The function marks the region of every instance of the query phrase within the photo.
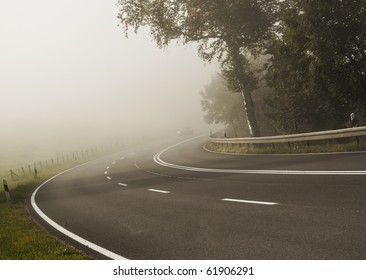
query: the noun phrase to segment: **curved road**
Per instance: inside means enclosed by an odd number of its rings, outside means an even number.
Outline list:
[[[83,165],[56,176],[39,187],[31,196],[31,214],[52,233],[100,259],[110,258],[147,259],[366,259],[366,153],[353,153],[314,155],[224,155],[205,151],[203,146],[208,137],[198,137],[193,139],[151,145],[135,151],[131,149]]]

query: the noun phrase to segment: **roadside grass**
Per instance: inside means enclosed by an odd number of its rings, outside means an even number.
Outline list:
[[[37,223],[32,218],[26,208],[26,202],[33,190],[43,182],[55,175],[63,171],[83,163],[103,156],[114,151],[109,151],[78,159],[73,159],[61,163],[45,166],[38,170],[35,177],[34,170],[22,173],[18,172],[21,176],[10,178],[8,173],[6,178],[9,185],[11,200],[7,202],[2,182],[1,181],[0,202],[0,260],[90,260],[93,258],[89,256],[53,236]]]
[[[54,170],[43,174],[41,178],[36,179],[32,178],[24,179],[17,186],[10,189],[11,200],[8,202],[6,201],[4,191],[0,192],[0,259],[5,260],[86,260],[92,258],[57,239],[47,232],[31,218],[26,208],[26,201],[31,192],[48,177],[54,175],[58,171]]]
[[[210,151],[217,152],[225,153],[242,154],[291,154],[322,153],[343,152],[347,152],[366,151],[366,139],[362,138],[357,142],[355,138],[348,139],[329,140],[323,141],[318,141],[314,143],[306,143],[302,142],[287,144],[289,143],[281,143],[273,145],[267,144],[258,144],[254,145],[240,144],[220,144],[209,142],[205,144],[205,148]]]

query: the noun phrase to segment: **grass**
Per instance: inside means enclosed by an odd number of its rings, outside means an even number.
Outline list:
[[[1,192],[0,207],[0,259],[5,260],[62,260],[66,259],[71,260],[76,260],[91,259],[89,256],[53,237],[32,219],[26,209],[25,204],[27,198],[37,185],[41,183],[41,180],[32,180],[27,183],[23,183],[10,190],[11,198],[10,202],[6,201],[4,192]]]
[[[29,214],[26,208],[26,202],[29,196],[36,187],[49,178],[59,173],[64,170],[101,156],[107,153],[105,150],[103,153],[93,155],[87,158],[71,159],[68,161],[47,166],[43,165],[43,168],[38,168],[37,177],[34,176],[34,171],[28,172],[18,171],[16,177],[10,178],[8,173],[7,178],[10,190],[11,200],[7,202],[1,181],[0,202],[0,260],[89,260],[93,258],[56,238],[43,229],[39,224],[35,222]]]
[[[250,145],[242,144],[219,144],[210,142],[205,144],[206,149],[216,152],[230,153],[237,154],[288,154],[311,153],[320,153],[343,152],[366,151],[366,139],[361,139],[357,143],[354,137],[351,139],[343,139],[328,141],[319,141],[312,143],[307,144],[302,142],[294,143],[290,145],[286,143],[281,143],[273,145],[265,144]]]

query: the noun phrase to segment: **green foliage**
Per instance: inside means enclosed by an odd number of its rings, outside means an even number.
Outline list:
[[[250,134],[244,117],[244,108],[242,104],[243,101],[240,93],[230,91],[227,87],[224,78],[218,75],[214,76],[210,84],[206,86],[204,90],[200,93],[202,97],[201,104],[203,112],[205,113],[204,118],[207,123],[212,124],[217,124],[221,123],[230,127],[234,134],[233,137],[247,136]]]
[[[260,69],[254,69],[252,64],[249,59],[245,56],[241,55],[240,59],[243,66],[243,69],[242,78],[249,92],[252,92],[259,87],[259,79],[256,72]],[[241,92],[241,88],[240,83],[239,83],[235,73],[235,67],[230,63],[226,63],[222,68],[222,74],[226,81],[229,89],[234,92]]]
[[[346,1],[341,0],[329,1],[301,0],[287,1],[287,7],[283,12],[280,23],[281,29],[281,35],[267,51],[273,55],[272,64],[269,70],[268,80],[275,91],[268,102],[268,112],[278,130],[283,133],[302,132],[340,128],[348,125],[349,114],[354,111],[361,120],[365,118],[366,112],[364,108],[366,104],[366,1],[362,0]]]
[[[142,27],[148,27],[153,38],[160,48],[166,46],[174,39],[185,44],[194,42],[197,46],[200,57],[209,62],[216,57],[225,65],[233,68],[233,73],[243,95],[246,113],[249,125],[253,135],[259,134],[250,90],[251,86],[246,84],[246,64],[242,64],[241,58],[243,53],[258,54],[273,36],[280,1],[274,0],[262,1],[258,0],[133,0],[119,0],[120,10],[118,17],[127,35],[129,29],[133,28],[135,32]]]
[[[6,202],[4,193],[0,191],[0,260],[75,260],[89,259],[91,258],[72,247],[61,242],[42,229],[39,225],[34,222],[27,211],[25,205],[25,201],[32,190],[39,181],[34,181],[11,189],[11,202]]]
[[[269,84],[274,90],[266,105],[266,112],[279,133],[295,133],[338,128],[349,126],[349,114],[354,112],[362,124],[366,119],[365,107],[366,103],[366,0],[341,0],[327,1],[305,0],[271,0],[265,1],[257,0],[119,0],[120,9],[119,18],[127,34],[130,27],[136,31],[142,27],[148,27],[153,38],[161,48],[174,40],[184,44],[195,43],[199,54],[205,61],[209,62],[216,57],[221,62],[223,74],[232,90],[241,92],[248,126],[253,136],[260,136],[252,94],[258,83],[258,79],[246,57],[251,56],[259,56],[265,48],[272,57],[267,78]]]
[[[177,40],[185,44],[193,42],[197,42],[199,55],[206,61],[211,61],[216,55],[220,60],[226,58],[228,45],[234,44],[238,46],[251,50],[262,46],[265,41],[270,39],[272,35],[271,29],[276,19],[276,13],[278,12],[277,1],[273,0],[264,1],[250,0],[241,1],[205,0],[119,0],[120,11],[118,17],[127,35],[129,29],[133,28],[136,33],[141,27],[148,27],[153,38],[160,47],[167,46],[172,40]]]

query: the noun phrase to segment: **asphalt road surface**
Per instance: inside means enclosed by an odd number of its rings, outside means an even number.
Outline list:
[[[169,143],[153,144],[135,150],[131,149],[88,163],[63,173],[41,185],[32,195],[30,213],[52,233],[100,259],[218,259],[288,259],[292,260],[321,259],[366,259],[366,153],[351,153],[316,155],[225,155],[205,151],[203,145],[207,140],[207,136],[191,139],[178,139]]]

